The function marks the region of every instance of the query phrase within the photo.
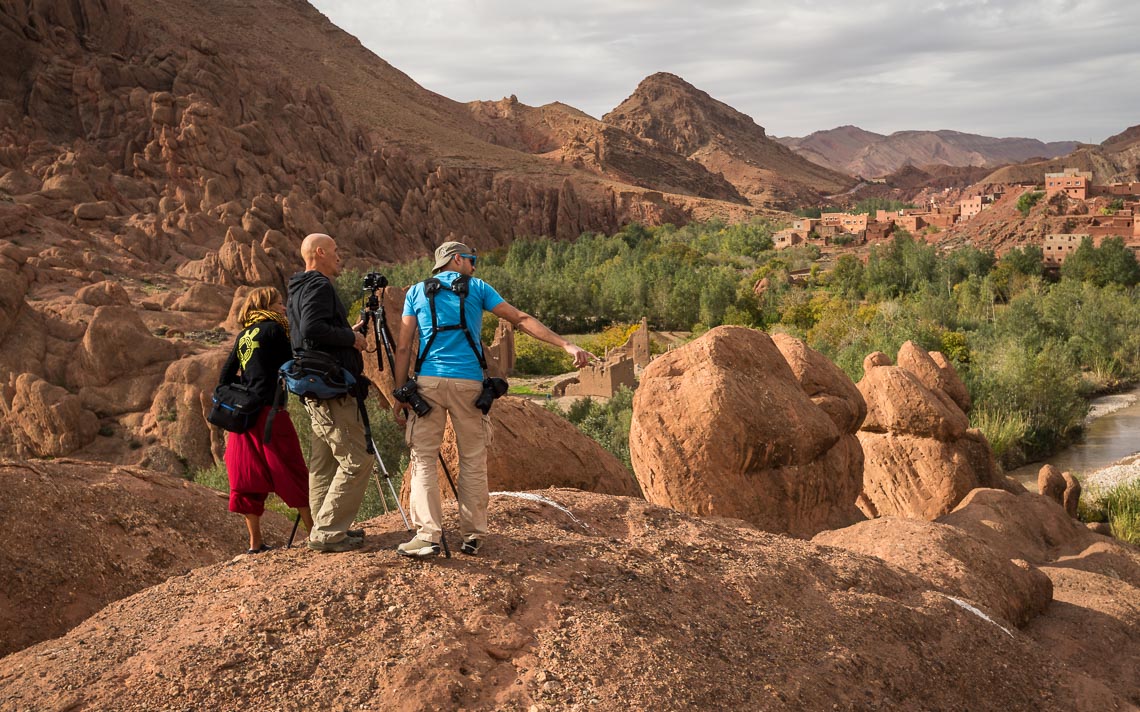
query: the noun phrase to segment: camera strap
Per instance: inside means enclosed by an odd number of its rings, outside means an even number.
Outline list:
[[[482,351],[477,345],[467,325],[465,309],[465,300],[468,293],[469,279],[468,275],[460,275],[449,285],[442,283],[439,279],[432,277],[423,282],[425,294],[429,301],[432,329],[431,333],[419,352],[415,365],[415,374],[419,373],[429,351],[438,333],[442,331],[462,331],[470,347],[474,353],[486,378],[488,366]],[[459,323],[439,326],[435,300],[437,295],[441,289],[447,289],[456,295],[459,300]]]

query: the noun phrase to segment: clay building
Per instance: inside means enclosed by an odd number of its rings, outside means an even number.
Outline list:
[[[962,199],[958,202],[961,220],[966,220],[975,216],[981,212],[983,203],[983,199],[981,195],[971,197]]]
[[[580,369],[577,375],[557,383],[552,390],[552,395],[556,397],[567,396],[612,397],[620,387],[624,386],[632,389],[636,387],[634,360],[632,356],[620,353],[616,358],[612,357],[600,364],[590,364]]]
[[[783,229],[773,234],[774,249],[778,250],[785,249],[804,242],[804,235],[800,232],[793,228]]]
[[[1045,173],[1045,190],[1047,198],[1061,191],[1071,198],[1082,200],[1088,199],[1092,181],[1092,173],[1073,168],[1069,168],[1059,173]]]
[[[896,217],[895,223],[904,230],[912,234],[916,233],[927,225],[924,214],[909,214]]]
[[[821,221],[820,219],[816,218],[796,218],[793,222],[792,229],[804,234],[814,231]]]
[[[1140,181],[1135,181],[1131,182],[1112,183],[1104,187],[1104,192],[1109,195],[1114,196],[1140,196]]]
[[[1073,253],[1080,245],[1084,239],[1091,236],[1086,233],[1066,233],[1062,234],[1048,234],[1042,246],[1044,264],[1048,266],[1060,266],[1069,254]]]

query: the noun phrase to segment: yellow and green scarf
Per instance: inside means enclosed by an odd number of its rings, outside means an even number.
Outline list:
[[[247,328],[258,322],[267,321],[273,321],[280,325],[285,331],[288,339],[289,333],[289,324],[285,315],[277,312],[257,309],[249,312],[243,324],[243,328]]]

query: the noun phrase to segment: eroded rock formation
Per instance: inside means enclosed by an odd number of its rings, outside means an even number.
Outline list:
[[[860,489],[863,457],[854,434],[865,410],[862,400],[841,371],[802,344],[784,336],[777,342],[760,331],[738,327],[718,327],[696,340],[657,358],[644,370],[635,397],[630,439],[632,463],[647,500],[695,514],[741,518],[765,530],[808,536],[824,529],[846,526],[862,518],[854,504]]]
[[[869,516],[890,515],[934,519],[950,511],[969,492],[976,487],[1008,487],[1013,491],[1021,487],[1001,475],[984,434],[970,427],[964,408],[969,408],[969,396],[953,368],[940,354],[936,358],[909,340],[899,350],[897,367],[885,354],[875,352],[864,360],[864,377],[857,385],[867,403],[867,415],[858,434],[865,460],[860,505]]]

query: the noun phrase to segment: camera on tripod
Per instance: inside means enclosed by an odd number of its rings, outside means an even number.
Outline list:
[[[362,287],[362,291],[367,292],[374,292],[380,289],[386,288],[389,284],[387,278],[379,272],[370,272],[365,275]]]
[[[392,394],[399,402],[408,404],[418,417],[424,417],[432,410],[432,406],[418,392],[418,384],[413,380],[409,380]]]

